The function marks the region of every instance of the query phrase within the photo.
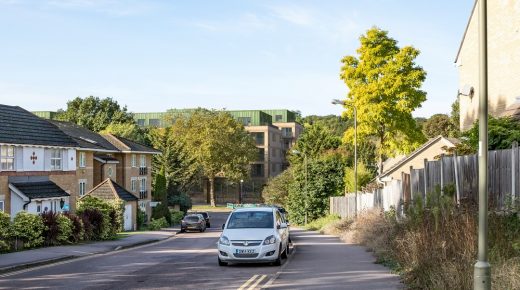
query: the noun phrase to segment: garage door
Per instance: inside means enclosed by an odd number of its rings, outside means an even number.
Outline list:
[[[125,231],[129,231],[133,230],[132,213],[132,208],[131,204],[127,204],[125,205],[124,216],[124,229]]]

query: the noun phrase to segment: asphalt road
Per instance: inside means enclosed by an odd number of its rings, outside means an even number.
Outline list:
[[[158,243],[101,255],[83,258],[6,274],[0,276],[0,289],[177,289],[253,289],[261,287],[271,279],[281,268],[263,264],[239,265],[231,265],[227,267],[219,267],[217,263],[216,243],[221,231],[220,227],[227,217],[228,213],[210,213],[211,217],[212,228],[203,233],[193,232],[179,234],[174,238]]]

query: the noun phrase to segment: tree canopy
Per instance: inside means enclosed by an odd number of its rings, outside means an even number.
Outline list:
[[[93,131],[98,132],[106,129],[111,124],[123,124],[128,123],[133,124],[135,121],[132,114],[128,112],[126,106],[121,107],[118,102],[110,98],[101,99],[98,97],[91,96],[84,98],[79,97],[67,102],[67,109],[58,111],[57,119],[72,122]]]
[[[445,114],[435,114],[426,121],[423,126],[423,132],[427,138],[431,138],[436,137],[440,135],[446,137],[454,137],[455,133],[457,129],[453,123],[451,118]]]
[[[249,162],[255,160],[257,153],[257,149],[254,144],[253,140],[242,124],[236,121],[229,113],[222,111],[211,111],[202,109],[198,109],[188,114],[180,114],[174,118],[174,122],[171,128],[171,134],[181,142],[198,165],[203,175],[208,178],[210,185],[210,197],[211,205],[215,206],[214,182],[216,177],[225,177],[230,180],[239,180],[248,177],[249,169]]]
[[[353,113],[353,107],[357,108],[358,128],[358,138],[376,137],[379,160],[379,170],[382,171],[383,155],[393,156],[397,152],[408,153],[426,140],[418,127],[411,113],[416,109],[426,100],[426,93],[420,89],[426,77],[426,72],[414,62],[420,51],[410,46],[398,47],[396,40],[388,36],[388,32],[375,27],[360,37],[361,45],[357,51],[358,56],[347,56],[342,59],[341,78],[349,88],[348,97],[345,106],[345,115],[352,119]],[[349,129],[345,134],[344,141],[350,143],[353,139],[353,129]]]

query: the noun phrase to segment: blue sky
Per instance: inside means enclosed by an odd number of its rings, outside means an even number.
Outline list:
[[[198,107],[238,109],[283,108],[299,110],[305,115],[340,114],[341,108],[330,104],[331,98],[344,98],[348,90],[339,77],[342,56],[354,54],[359,44],[358,37],[374,25],[386,30],[402,45],[412,45],[422,51],[417,61],[429,74],[423,88],[428,94],[428,99],[414,116],[429,116],[435,113],[449,113],[457,92],[457,73],[454,61],[474,0],[438,1],[394,0],[248,1],[191,1],[53,0],[0,0],[0,103],[21,106],[29,110],[54,110],[66,107],[66,101],[77,96],[112,97],[135,112]]]

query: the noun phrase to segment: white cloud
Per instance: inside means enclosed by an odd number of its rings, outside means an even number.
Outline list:
[[[310,10],[300,6],[271,6],[270,9],[274,16],[288,22],[298,25],[307,26],[313,24],[314,21],[312,13]]]

